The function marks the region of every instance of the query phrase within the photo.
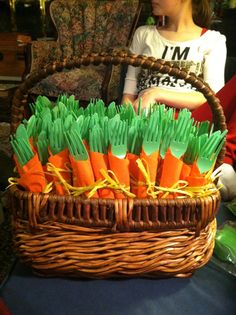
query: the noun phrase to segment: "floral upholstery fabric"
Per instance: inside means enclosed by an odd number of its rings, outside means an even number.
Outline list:
[[[30,71],[33,72],[33,71],[37,71],[41,68],[47,64],[56,60],[60,60],[62,56],[62,53],[59,45],[57,41],[50,40],[50,41],[43,40],[39,40],[37,41],[33,41],[31,44],[31,59],[32,59],[31,63],[31,67]]]
[[[52,61],[77,56],[84,53],[108,51],[114,48],[124,48],[129,44],[130,34],[132,27],[139,5],[139,0],[54,0],[50,6],[50,13],[58,33],[58,37],[57,41],[41,41],[32,43],[32,64],[31,71],[36,71]],[[79,99],[87,100],[92,97],[101,97],[101,92],[102,84],[106,70],[106,65],[101,65],[77,69],[67,70],[60,73],[56,73],[39,82],[32,90],[33,93],[51,96],[56,96],[63,93],[73,94]],[[117,69],[112,72],[112,79],[109,85],[108,95],[110,100],[117,98],[119,79],[119,72]]]
[[[12,155],[12,150],[11,145],[9,140],[10,138],[10,124],[6,122],[0,122],[0,154],[4,153],[7,156],[11,157]]]
[[[93,66],[86,67],[70,70],[71,71],[66,70],[54,74],[48,77],[37,84],[32,90],[33,93],[39,95],[46,95],[50,97],[56,97],[61,94],[65,93],[69,95],[73,94],[77,99],[82,100],[87,100],[91,98],[101,98],[101,90],[104,74],[106,70],[104,65],[101,66]]]

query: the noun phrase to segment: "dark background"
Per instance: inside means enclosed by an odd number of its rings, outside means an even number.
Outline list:
[[[0,0],[0,32],[10,32],[15,31],[29,35],[34,39],[41,37],[56,37],[56,32],[52,22],[51,22],[49,14],[49,7],[51,0],[45,2],[46,8],[46,16],[44,20],[40,11],[39,0],[17,0],[15,6],[15,15],[11,14],[10,8],[8,0]],[[216,16],[215,21],[212,26],[212,28],[220,31],[227,36],[227,40],[228,56],[236,56],[236,42],[235,38],[236,18],[236,9],[228,9],[221,5],[220,4],[224,1],[215,1],[214,10]],[[138,25],[145,24],[147,17],[151,15],[151,9],[150,0],[140,0],[143,6]]]

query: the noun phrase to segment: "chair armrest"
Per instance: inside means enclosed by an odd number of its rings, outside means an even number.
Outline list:
[[[48,63],[55,61],[60,61],[62,56],[61,48],[60,47],[59,43],[55,40],[36,40],[38,41],[33,41],[27,45],[27,51],[26,64],[27,74],[32,72],[35,71],[39,71],[41,67],[45,67]]]

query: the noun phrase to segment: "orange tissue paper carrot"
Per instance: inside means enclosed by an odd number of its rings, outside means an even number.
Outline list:
[[[150,176],[150,182],[155,184],[155,183],[157,172],[158,165],[159,151],[156,151],[149,155],[146,154],[144,150],[143,149],[140,155],[141,159],[144,159],[142,160],[146,161]],[[140,179],[141,181],[141,178]]]
[[[16,169],[18,173],[20,176],[24,174],[23,170],[20,165],[16,156],[16,154],[14,154],[13,157],[13,159],[15,163]]]
[[[37,154],[35,154],[32,150],[27,136],[25,136],[25,130],[22,126],[18,131],[18,135],[12,136],[10,141],[14,152],[14,156],[13,157],[15,161],[16,167],[20,177],[17,181],[17,183],[26,189],[33,192],[43,192],[46,186],[46,181],[43,170],[42,165]]]
[[[71,164],[73,177],[73,186],[76,187],[84,187],[93,185],[95,182],[93,171],[90,160],[90,158],[89,158],[85,160],[77,160],[70,154],[69,156]],[[92,197],[93,198],[99,198],[98,192],[96,190]],[[90,191],[85,192],[85,196],[89,196]]]
[[[192,166],[192,165],[187,164],[183,162],[183,164],[180,175],[180,180],[186,180],[186,179],[190,174]]]
[[[172,154],[170,149],[168,149],[165,155],[163,163],[162,172],[160,180],[160,185],[161,187],[170,188],[172,187],[179,181],[182,168],[183,164],[183,162],[181,159],[177,158]],[[170,198],[173,195],[169,195]]]
[[[95,198],[99,198],[97,190],[99,185],[95,181],[94,175],[89,156],[88,151],[89,146],[85,146],[85,142],[82,139],[80,132],[76,129],[72,129],[64,134],[65,136],[69,150],[69,157],[72,169],[73,185],[70,189],[72,189],[74,193],[72,194],[77,195],[83,194],[87,197]]]
[[[127,153],[127,156],[126,156],[129,161],[129,171],[130,175],[131,187],[130,189],[132,193],[134,193],[139,199],[138,194],[138,188],[139,174],[140,170],[138,166],[137,161],[139,158],[139,156],[135,154],[131,153]],[[143,189],[145,190],[146,188],[144,185]],[[141,189],[141,184],[139,188]]]
[[[102,153],[98,152],[91,152],[90,150],[89,154],[92,167],[95,179],[98,180],[104,179],[101,173],[101,170],[104,170],[106,173],[108,169],[108,158],[107,154]],[[101,198],[110,199],[114,199],[114,194],[112,190],[107,188],[102,188],[98,190],[99,197]]]
[[[68,194],[69,193],[65,186],[61,181],[60,179],[52,169],[50,166],[50,164],[54,167],[52,168],[58,169],[59,172],[62,177],[62,178],[66,183],[71,184],[71,171],[69,168],[70,162],[68,150],[66,147],[65,149],[54,155],[49,151],[50,155],[48,159],[48,171],[52,171],[54,186],[57,194],[62,195]]]
[[[129,194],[130,188],[130,183],[129,164],[129,160],[126,158],[121,159],[116,156],[112,154],[111,150],[109,150],[108,153],[108,158],[110,170],[113,172],[119,183],[124,190],[124,192],[116,191],[115,192],[115,198],[118,199],[122,199],[126,198],[125,191]]]
[[[196,161],[192,164],[191,171],[189,175],[189,176],[186,177],[186,181],[187,181],[189,186],[192,187],[199,187],[203,186],[207,184],[207,180],[203,174],[201,174],[198,168]]]
[[[140,168],[138,167],[137,187],[137,192],[136,194],[138,198],[145,198],[149,195],[150,191],[148,191],[148,185],[150,185],[154,187],[156,179],[158,164],[159,151],[154,152],[149,155],[148,156],[142,148],[142,150],[140,154],[140,158],[143,165],[147,174],[147,175],[146,179]]]
[[[19,185],[32,192],[39,193],[39,192],[43,192],[45,188],[47,183],[46,180],[42,166],[37,154],[35,154],[33,158],[20,168],[20,177],[18,181]]]

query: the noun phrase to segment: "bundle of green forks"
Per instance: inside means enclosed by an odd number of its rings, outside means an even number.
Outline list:
[[[117,105],[113,102],[106,106],[101,99],[92,99],[85,109],[81,106],[74,96],[61,95],[54,103],[42,95],[38,97],[34,104],[30,104],[32,115],[28,120],[23,120],[11,138],[11,143],[20,168],[30,161],[36,153],[42,165],[47,165],[50,156],[58,154],[68,148],[68,154],[78,161],[88,161],[91,151],[106,155],[110,153],[119,159],[129,159],[129,154],[139,157],[145,155],[150,156],[158,152],[158,160],[165,160],[167,153],[171,153],[174,158],[180,160],[185,164],[191,167],[195,165],[203,176],[213,169],[216,159],[224,144],[227,131],[214,131],[214,125],[208,121],[200,122],[194,121],[189,110],[183,109],[176,113],[175,109],[169,108],[162,104],[152,104],[148,111],[139,109],[137,114],[131,104],[125,105]],[[144,165],[148,166],[144,160]]]

